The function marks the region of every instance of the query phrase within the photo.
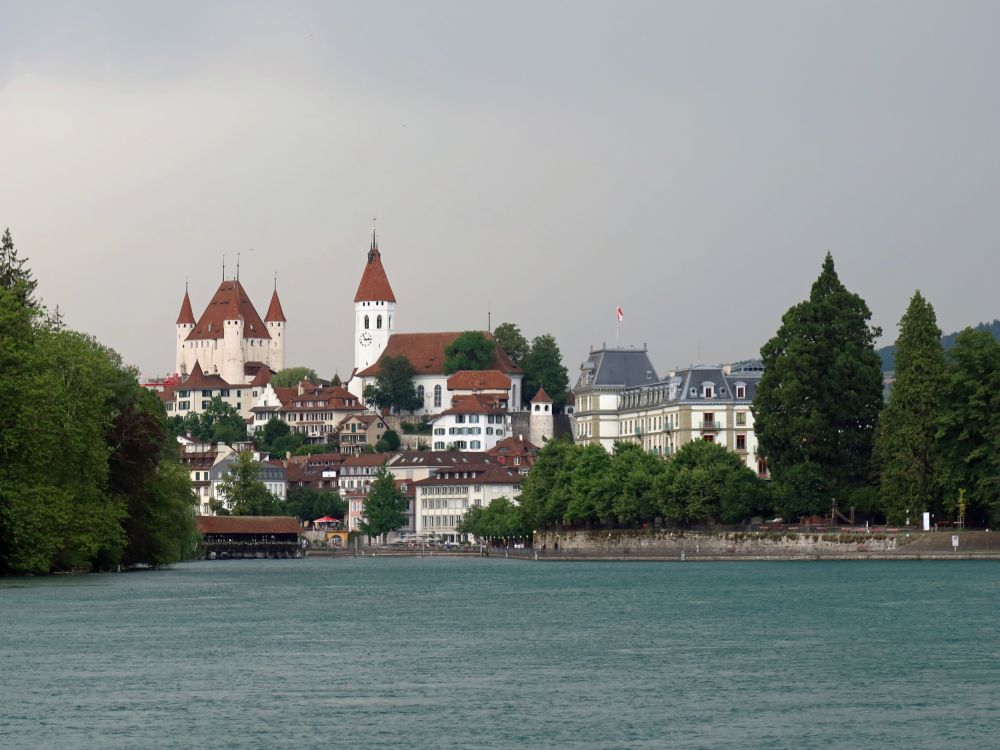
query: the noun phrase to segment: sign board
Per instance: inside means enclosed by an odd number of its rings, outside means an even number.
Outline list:
[[[959,535],[952,535],[951,541],[952,543],[952,548],[957,549],[959,545]]]
[[[930,512],[923,512],[922,517],[922,531],[930,531]]]

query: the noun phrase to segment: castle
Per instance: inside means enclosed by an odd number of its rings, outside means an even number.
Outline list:
[[[262,320],[238,278],[230,280],[223,280],[199,319],[195,320],[189,295],[186,289],[176,324],[176,347],[175,372],[185,379],[195,371],[196,365],[204,375],[218,375],[226,384],[234,385],[248,383],[256,372],[265,367],[277,372],[284,368],[285,319],[276,288],[273,293],[266,314]]]

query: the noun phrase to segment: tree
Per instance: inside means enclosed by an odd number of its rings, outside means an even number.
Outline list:
[[[502,323],[494,330],[493,335],[496,342],[514,363],[515,365],[523,366],[531,347],[517,325],[512,323]]]
[[[38,310],[40,306],[34,298],[34,294],[37,283],[27,265],[27,258],[20,258],[8,227],[0,240],[0,287],[14,292],[17,300],[22,306]]]
[[[387,451],[394,451],[399,449],[401,443],[401,439],[398,433],[394,430],[388,428],[379,442],[385,441]]]
[[[652,520],[659,512],[654,486],[657,476],[662,474],[665,466],[660,458],[645,451],[636,443],[617,442],[614,447],[611,464],[611,484],[613,491],[610,500],[610,509],[620,525],[628,525],[638,522]]]
[[[291,430],[288,423],[276,417],[271,417],[263,428],[258,428],[256,432],[257,444],[262,450],[269,451],[274,442],[280,438],[289,435]]]
[[[612,480],[612,456],[598,443],[575,448],[577,454],[570,484],[571,496],[567,504],[563,519],[569,523],[600,521],[611,516],[611,503],[614,492]]]
[[[481,370],[489,368],[493,360],[496,344],[488,339],[481,331],[466,331],[460,335],[450,344],[445,349],[444,373],[449,374],[463,370]]]
[[[665,469],[655,480],[655,490],[661,511],[666,518],[684,524],[714,520],[732,523],[748,519],[754,515],[770,510],[766,492],[761,481],[743,462],[740,457],[720,445],[707,441],[692,441],[683,445],[665,465]]]
[[[530,538],[532,534],[532,527],[528,524],[521,508],[507,497],[499,497],[491,501],[487,507],[472,506],[466,513],[456,528],[457,533],[471,535],[479,539],[495,541],[503,539]]]
[[[380,370],[373,384],[366,385],[364,389],[364,400],[369,407],[379,409],[394,409],[398,411],[412,411],[423,407],[423,402],[416,392],[413,381],[416,372],[409,360],[403,356],[396,357],[381,357],[380,362]]]
[[[338,373],[335,373],[331,381],[331,386],[336,387],[342,387],[342,381]]]
[[[200,416],[200,423],[199,438],[206,442],[215,443],[231,443],[248,440],[247,429],[245,421],[236,408],[222,400],[220,396],[214,396],[208,406]]]
[[[761,453],[765,456],[777,484],[785,480],[792,467],[810,463],[827,496],[818,500],[822,505],[803,510],[819,513],[830,497],[841,497],[868,482],[874,430],[882,403],[881,371],[873,343],[881,331],[868,325],[871,314],[863,299],[847,290],[837,276],[829,253],[807,299],[785,312],[779,332],[761,349],[764,370],[752,407]]]
[[[948,352],[943,398],[937,433],[941,451],[941,481],[945,500],[943,510],[956,517],[958,513],[957,502],[961,490],[965,489],[966,516],[970,525],[994,525],[1000,521],[1000,345],[989,332],[966,329],[957,336],[955,347]]]
[[[552,398],[555,411],[563,409],[569,390],[568,372],[562,362],[562,356],[555,338],[548,333],[534,338],[529,352],[522,365],[525,372],[523,388],[523,400],[527,405],[540,388],[544,388],[547,394]]]
[[[370,537],[379,537],[406,524],[407,518],[408,501],[404,494],[396,487],[394,479],[384,463],[377,471],[363,504],[363,517],[360,524],[361,531]]]
[[[338,493],[332,491],[314,488],[300,487],[289,490],[286,502],[287,512],[295,516],[302,521],[311,521],[327,516],[343,519],[348,509],[347,502],[342,499]]]
[[[942,385],[945,381],[945,363],[940,331],[933,308],[917,290],[899,324],[900,333],[896,346],[895,381],[886,407],[882,410],[876,434],[875,454],[879,471],[881,504],[887,520],[892,523],[914,520],[924,511],[941,512],[940,449],[936,436],[940,416]]]
[[[220,498],[226,502],[232,515],[251,516],[265,516],[282,515],[286,512],[279,499],[270,492],[259,478],[259,463],[248,450],[239,454],[220,484]]]
[[[582,451],[582,447],[574,445],[569,439],[558,439],[550,441],[539,451],[534,463],[522,486],[520,501],[527,522],[532,529],[547,527],[562,522],[566,518],[570,503],[573,498],[572,484],[575,473],[575,465]]]
[[[271,377],[270,383],[274,388],[283,387],[293,387],[303,380],[307,380],[314,384],[318,382],[319,378],[315,370],[311,368],[303,366],[285,368]]]

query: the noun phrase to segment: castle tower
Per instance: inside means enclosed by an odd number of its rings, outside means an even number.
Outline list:
[[[389,338],[395,329],[395,309],[396,301],[382,264],[377,242],[377,237],[373,228],[371,247],[367,255],[367,262],[355,298],[355,348],[354,365],[357,371],[363,370],[376,362],[386,347]]]
[[[244,368],[243,344],[244,332],[244,320],[240,310],[238,282],[231,282],[231,294],[223,315],[223,348],[222,365],[220,374],[223,380],[231,384],[239,384],[245,381]]]
[[[545,442],[553,437],[554,422],[553,401],[541,386],[531,400],[530,405],[530,420],[529,441],[540,448]]]
[[[269,359],[267,363],[272,370],[279,371],[284,369],[285,327],[286,321],[275,286],[269,306],[264,319],[267,331],[271,338],[269,349]]]
[[[176,323],[176,351],[174,372],[185,375],[189,372],[186,339],[195,326],[195,320],[188,292],[187,285],[185,285],[185,293]]]

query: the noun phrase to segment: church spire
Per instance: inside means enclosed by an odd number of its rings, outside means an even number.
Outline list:
[[[373,218],[373,228],[371,245],[367,257],[367,261],[354,301],[359,302],[396,302],[392,289],[381,261]]]
[[[185,292],[179,315],[176,321],[177,325],[186,324],[194,325],[196,322],[194,316],[188,292],[188,285],[186,281],[185,286]]]

